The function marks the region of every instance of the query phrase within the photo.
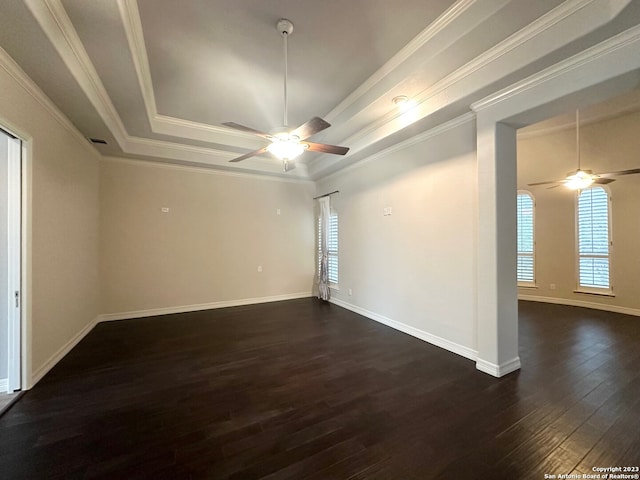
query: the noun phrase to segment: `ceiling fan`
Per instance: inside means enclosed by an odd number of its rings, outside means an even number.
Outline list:
[[[287,41],[288,37],[293,31],[293,23],[286,19],[280,19],[276,25],[277,31],[283,36],[284,42],[284,117],[283,126],[280,132],[273,134],[266,133],[232,122],[223,123],[225,126],[256,135],[268,140],[269,144],[262,148],[233,159],[229,162],[239,162],[251,157],[262,154],[268,151],[283,162],[283,167],[285,172],[296,166],[289,162],[302,154],[306,150],[340,155],[344,155],[350,150],[346,147],[324,144],[307,141],[310,137],[331,126],[328,122],[319,117],[314,117],[302,125],[292,130],[288,129],[287,110],[287,85],[288,51]]]
[[[552,185],[550,188],[554,188],[563,185],[572,190],[578,190],[587,188],[593,184],[600,184],[605,185],[615,181],[614,177],[640,173],[640,168],[626,170],[613,172],[598,173],[594,174],[591,170],[582,169],[580,158],[580,136],[579,110],[576,110],[576,153],[578,166],[577,170],[568,173],[566,178],[561,180],[547,181],[527,184],[529,186]]]

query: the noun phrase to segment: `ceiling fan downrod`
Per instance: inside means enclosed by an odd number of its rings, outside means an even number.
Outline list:
[[[293,23],[287,19],[279,19],[276,25],[278,32],[283,36],[284,58],[284,103],[283,126],[288,129],[288,118],[287,114],[288,106],[287,92],[288,72],[288,37],[293,31]]]

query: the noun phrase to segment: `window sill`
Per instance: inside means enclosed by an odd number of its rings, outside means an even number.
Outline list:
[[[517,287],[519,288],[528,289],[537,289],[539,288],[537,284],[533,283],[529,284],[524,284],[518,283]]]
[[[338,285],[336,284],[329,284],[329,287],[331,290],[338,291],[340,290]]]
[[[611,290],[599,291],[590,290],[582,289],[577,289],[573,292],[579,294],[591,295],[607,297],[615,297],[615,295]]]

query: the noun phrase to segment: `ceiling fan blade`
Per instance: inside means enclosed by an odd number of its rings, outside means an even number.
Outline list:
[[[263,147],[263,148],[257,150],[246,154],[236,158],[235,158],[229,161],[232,162],[239,162],[244,160],[253,156],[259,155],[266,152],[267,151],[267,147]]]
[[[565,182],[565,180],[559,180],[557,181],[547,181],[534,183],[526,184],[529,186],[533,186],[546,185],[556,183],[561,184]]]
[[[317,152],[334,154],[339,155],[345,155],[349,151],[348,147],[339,146],[309,142],[301,142],[308,145],[308,150]]]
[[[615,182],[615,179],[609,178],[598,178],[594,179],[594,181],[595,184],[600,184],[605,185],[610,183]]]
[[[546,188],[548,189],[552,189],[557,188],[561,186],[560,184],[556,185],[553,185],[549,187]]]
[[[635,174],[640,174],[640,168],[636,168],[634,169],[626,170],[614,172],[601,173],[597,175],[604,178],[609,178],[609,177],[626,175]]]
[[[270,139],[272,136],[266,133],[238,124],[234,122],[226,122],[222,124],[222,125],[238,130],[257,135],[261,137]]]
[[[314,117],[308,121],[291,132],[290,135],[297,136],[300,140],[304,140],[325,129],[330,127],[331,125],[320,117]]]

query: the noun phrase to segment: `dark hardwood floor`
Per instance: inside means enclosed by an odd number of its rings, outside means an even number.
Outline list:
[[[299,300],[100,324],[33,389],[0,418],[0,477],[4,479],[244,479],[382,480],[451,479],[543,479],[545,474],[592,473],[592,467],[640,466],[640,318],[570,307],[524,302],[520,304],[520,343],[522,370],[497,380],[478,371],[470,361],[337,307],[310,299]]]

